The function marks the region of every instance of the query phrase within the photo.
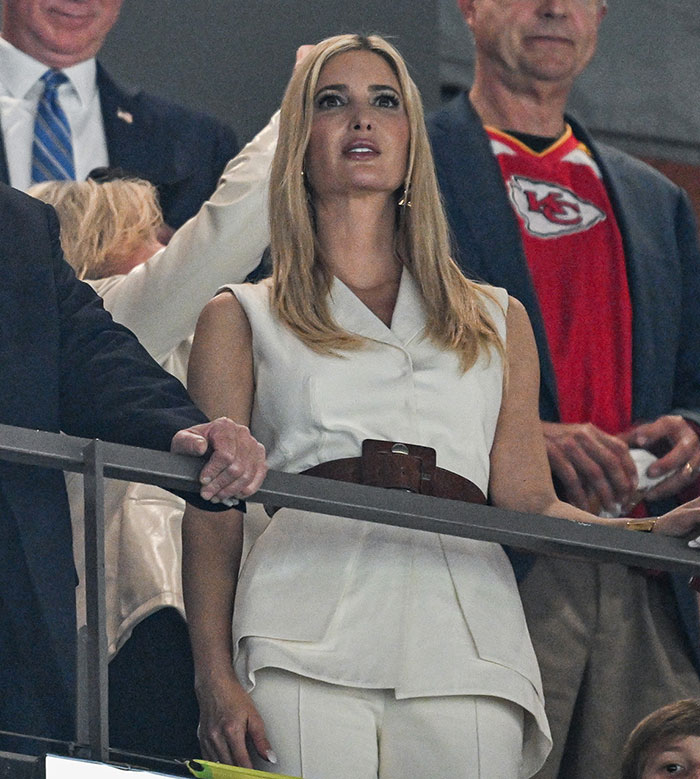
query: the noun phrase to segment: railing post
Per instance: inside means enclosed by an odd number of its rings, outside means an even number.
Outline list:
[[[84,448],[84,453],[85,582],[87,626],[87,692],[79,686],[79,696],[87,696],[87,708],[80,699],[77,707],[88,712],[88,740],[91,759],[107,763],[109,756],[108,687],[108,653],[106,629],[104,506],[104,471],[103,442],[94,439]]]

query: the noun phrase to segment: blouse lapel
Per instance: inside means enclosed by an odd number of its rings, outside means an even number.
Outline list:
[[[418,335],[422,333],[426,323],[424,302],[417,284],[408,270],[404,268],[402,274],[400,285],[391,325],[391,330],[403,345],[406,345]]]
[[[403,269],[397,299],[390,329],[339,279],[334,277],[330,290],[329,297],[331,311],[338,325],[345,330],[369,339],[403,348],[415,335],[421,331],[425,323],[423,304],[417,286],[408,271]]]

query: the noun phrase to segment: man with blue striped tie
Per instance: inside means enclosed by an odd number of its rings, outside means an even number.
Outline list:
[[[127,90],[116,84],[95,57],[119,15],[123,0],[3,0],[0,45],[0,180],[25,191],[31,184],[49,179],[84,178],[97,167],[119,167],[131,175],[147,179],[157,187],[166,223],[175,229],[196,213],[203,202],[212,194],[227,162],[237,154],[238,145],[234,132],[220,121],[137,90]]]
[[[58,87],[69,80],[62,71],[50,69],[40,78],[44,85],[44,92],[37,106],[32,149],[32,165],[31,174],[33,183],[52,180],[75,179],[71,131],[70,125],[58,99]]]
[[[227,162],[237,154],[238,146],[233,130],[214,119],[139,91],[125,91],[111,79],[96,58],[103,42],[118,17],[123,0],[2,0],[2,27],[0,51],[0,180],[25,190],[33,183],[50,179],[84,179],[96,167],[118,167],[157,186],[166,223],[174,228],[181,226],[213,192]],[[188,733],[196,750],[197,707],[193,689],[190,651],[186,628],[177,610],[164,608],[142,620],[110,667],[111,712],[110,719],[112,744],[135,751],[171,751],[160,738],[164,730],[134,720],[131,706],[135,692],[163,719],[161,701],[168,701],[167,735],[188,753],[182,733]],[[167,683],[149,671],[161,667],[161,649],[167,653],[168,678],[182,677],[175,705]],[[150,676],[161,697],[148,695],[147,686],[136,683]],[[3,668],[0,662],[0,725],[4,706],[11,703],[2,693]],[[0,558],[3,551],[0,531]]]

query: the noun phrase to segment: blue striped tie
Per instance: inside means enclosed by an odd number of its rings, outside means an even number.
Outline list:
[[[71,133],[70,126],[66,116],[58,101],[58,87],[69,79],[62,71],[49,70],[40,78],[44,83],[44,92],[37,106],[32,153],[32,179],[33,183],[50,180],[75,179]]]

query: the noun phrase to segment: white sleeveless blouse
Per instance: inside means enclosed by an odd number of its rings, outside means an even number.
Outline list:
[[[255,542],[241,569],[234,613],[235,668],[243,685],[251,689],[257,668],[276,667],[325,681],[357,687],[394,689],[398,698],[457,694],[500,696],[521,705],[531,716],[525,718],[524,777],[540,766],[551,744],[543,706],[541,682],[510,563],[500,545],[282,508]],[[438,466],[459,473],[488,493],[490,453],[501,404],[503,367],[499,354],[482,354],[471,369],[463,374],[456,354],[438,349],[424,334],[425,318],[421,295],[409,272],[404,269],[391,326],[387,327],[337,278],[331,286],[329,306],[340,327],[367,338],[366,347],[337,356],[321,355],[304,346],[270,311],[269,300],[270,280],[257,285],[227,286],[244,307],[252,329],[255,392],[250,430],[266,447],[270,468],[297,473],[324,461],[360,455],[362,441],[368,437],[435,447]],[[482,298],[505,343],[505,314],[508,298],[504,289],[489,288],[501,305]]]

